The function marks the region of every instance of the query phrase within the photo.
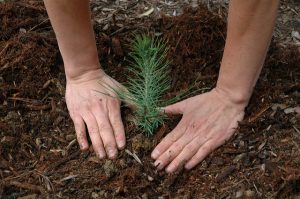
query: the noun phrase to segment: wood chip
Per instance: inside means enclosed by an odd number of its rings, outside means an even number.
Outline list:
[[[152,8],[145,12],[137,16],[140,18],[147,16],[148,16],[153,13],[154,9],[152,6]]]
[[[216,180],[218,182],[224,181],[232,172],[233,174],[233,172],[236,168],[236,166],[232,165],[233,166],[229,166],[223,170],[223,172],[217,175]]]

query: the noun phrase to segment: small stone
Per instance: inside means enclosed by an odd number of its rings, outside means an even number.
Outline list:
[[[18,30],[22,33],[26,33],[27,32],[26,29],[22,28],[21,28]]]
[[[295,38],[300,40],[300,35],[298,31],[292,31],[291,34],[291,36]]]
[[[106,160],[103,166],[104,171],[107,177],[111,177],[117,170],[117,169],[114,163],[110,160]]]
[[[2,137],[2,138],[0,142],[2,144],[4,145],[2,146],[13,147],[15,145],[15,141],[16,142],[14,137],[10,136],[6,136]]]
[[[147,193],[145,193],[142,195],[142,199],[148,199],[148,197]]]
[[[243,192],[241,191],[237,191],[236,194],[236,198],[239,198],[243,196]]]
[[[74,134],[70,134],[66,135],[66,140],[69,142],[75,139],[76,139],[76,135]]]
[[[247,154],[246,153],[242,153],[238,155],[234,158],[233,163],[237,163],[244,160],[246,158]]]
[[[106,195],[105,194],[105,191],[103,190],[101,191],[100,191],[99,195],[102,196]]]
[[[287,108],[287,105],[283,104],[273,104],[271,108],[272,108],[273,111],[276,111],[279,107],[279,109],[283,109]]]
[[[177,193],[179,193],[180,194],[185,192],[185,189],[183,188],[179,189],[178,189]]]
[[[255,192],[251,190],[246,190],[244,193],[245,196],[249,198],[253,198],[255,194]]]
[[[95,192],[92,192],[91,197],[94,198],[98,198],[99,196],[99,194]]]
[[[121,187],[119,187],[116,189],[116,193],[119,194],[121,190]]]
[[[245,145],[245,143],[242,139],[239,143],[239,147],[244,147]]]
[[[300,107],[292,107],[294,108],[291,107],[289,108],[284,109],[285,114],[295,113],[293,112],[297,113],[300,113]]]
[[[147,177],[150,182],[154,180],[154,178],[148,175]]]
[[[42,143],[42,142],[40,138],[36,138],[35,142],[39,149],[41,149]]]

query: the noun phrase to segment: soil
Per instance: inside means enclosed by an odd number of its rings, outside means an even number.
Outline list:
[[[210,155],[198,166],[189,172],[183,170],[171,175],[156,171],[150,156],[151,151],[161,139],[175,127],[180,118],[170,118],[157,132],[154,137],[147,137],[130,122],[130,110],[122,110],[127,139],[127,147],[116,160],[98,160],[92,151],[80,152],[74,132],[74,128],[66,107],[64,95],[65,80],[62,60],[59,53],[55,36],[42,3],[38,1],[24,0],[0,3],[0,180],[0,198],[160,198],[291,198],[295,199],[300,197],[300,81],[300,52],[295,46],[284,46],[272,41],[265,65],[247,110],[247,114],[234,137]],[[146,32],[157,35],[167,40],[170,47],[168,58],[172,61],[172,88],[167,95],[172,96],[194,84],[202,93],[215,86],[226,35],[226,21],[199,4],[197,8],[187,8],[181,16],[170,17],[164,14],[155,19],[136,19],[144,26],[135,26],[133,20],[129,20],[125,30],[116,23],[112,24],[103,31],[101,27],[95,24],[97,44],[101,58],[101,62],[107,73],[121,82],[126,82],[126,69],[126,56],[129,51],[128,46],[134,33]]]

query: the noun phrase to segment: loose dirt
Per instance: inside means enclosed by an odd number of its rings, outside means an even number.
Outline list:
[[[122,110],[123,118],[127,134],[127,147],[120,154],[117,160],[99,161],[91,151],[80,152],[75,139],[74,129],[66,108],[64,96],[65,79],[62,60],[60,56],[54,34],[42,3],[38,1],[23,1],[0,3],[0,180],[0,197],[7,198],[167,198],[298,198],[300,194],[300,118],[299,110],[300,93],[300,55],[297,48],[290,46],[284,48],[272,41],[265,65],[247,110],[247,114],[236,134],[230,141],[207,157],[202,163],[190,172],[182,171],[172,175],[156,171],[152,164],[150,153],[159,140],[173,129],[180,118],[170,118],[164,126],[160,127],[154,137],[147,137],[130,122],[130,110]],[[127,62],[125,58],[129,51],[128,46],[134,33],[147,31],[151,34],[161,35],[168,42],[170,49],[168,57],[171,61],[173,86],[167,95],[171,96],[194,85],[203,92],[213,88],[216,82],[226,35],[226,21],[208,11],[206,7],[187,8],[182,16],[170,17],[163,15],[158,19],[145,20],[143,28],[134,26],[132,21],[128,22],[128,27],[119,31],[119,27],[111,26],[103,32],[95,23],[97,44],[102,64],[108,73],[122,83],[126,81],[126,68]]]

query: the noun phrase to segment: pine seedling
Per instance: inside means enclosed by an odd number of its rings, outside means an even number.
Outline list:
[[[121,98],[133,105],[135,118],[137,126],[146,131],[147,135],[152,135],[156,128],[163,123],[165,116],[161,113],[160,108],[165,105],[162,97],[170,87],[171,82],[169,76],[169,63],[166,57],[168,50],[162,40],[154,39],[146,35],[136,36],[136,37],[132,45],[132,51],[130,55],[132,62],[129,69],[135,77],[129,79],[127,88],[128,90],[128,95],[118,94]]]
[[[171,83],[170,75],[169,62],[166,57],[168,49],[164,43],[164,41],[159,39],[154,39],[146,35],[140,35],[135,37],[135,39],[131,45],[132,52],[129,55],[131,59],[129,70],[133,74],[128,80],[126,87],[127,90],[121,89],[116,89],[112,88],[119,98],[131,107],[133,108],[134,118],[134,122],[138,127],[146,132],[148,136],[152,135],[157,127],[161,125],[166,117],[161,111],[160,109],[165,106],[178,100],[180,96],[178,96],[170,100],[164,101],[163,97],[170,87]]]

